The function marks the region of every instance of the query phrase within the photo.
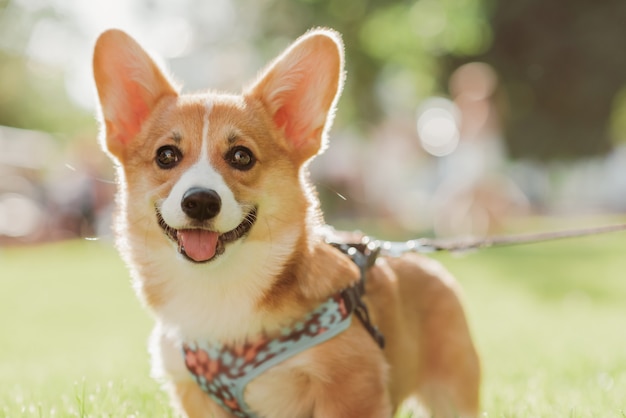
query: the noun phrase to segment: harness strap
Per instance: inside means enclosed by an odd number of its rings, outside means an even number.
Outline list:
[[[384,348],[385,342],[384,335],[372,323],[368,309],[363,300],[365,292],[365,286],[367,270],[374,265],[376,259],[380,253],[381,248],[376,241],[365,241],[360,243],[329,243],[334,247],[338,249],[350,257],[352,261],[356,264],[360,272],[360,278],[358,283],[342,291],[341,294],[347,306],[349,306],[348,310],[354,313],[381,349]]]
[[[196,341],[183,344],[182,353],[186,367],[198,385],[220,406],[234,416],[244,418],[253,418],[257,416],[244,400],[244,391],[248,383],[272,367],[307,349],[330,339],[346,330],[351,322],[351,311],[341,294],[337,293],[331,297],[291,327],[283,329],[278,336],[264,337],[256,341],[233,345],[212,341]]]

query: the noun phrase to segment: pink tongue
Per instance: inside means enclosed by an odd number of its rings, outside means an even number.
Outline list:
[[[178,237],[186,255],[195,261],[199,262],[206,261],[214,257],[216,251],[219,234],[216,232],[198,229],[178,230]]]

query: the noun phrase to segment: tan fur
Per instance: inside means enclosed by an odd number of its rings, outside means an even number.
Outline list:
[[[327,29],[308,32],[277,58],[241,96],[210,93],[182,95],[133,39],[116,30],[105,32],[97,42],[94,57],[94,74],[102,107],[103,145],[119,166],[118,214],[117,219],[118,248],[130,269],[138,295],[155,315],[156,325],[151,344],[154,373],[167,382],[174,406],[189,417],[229,417],[193,381],[186,370],[180,352],[181,342],[202,339],[236,342],[254,339],[262,333],[271,333],[293,323],[331,295],[356,282],[359,270],[345,255],[325,243],[317,199],[307,179],[307,162],[325,148],[326,136],[343,83],[343,51],[339,35]],[[474,416],[478,413],[480,373],[478,357],[471,340],[455,282],[440,265],[424,257],[406,256],[399,258],[382,258],[369,270],[366,301],[374,322],[386,337],[387,345],[382,351],[355,317],[349,329],[332,339],[288,359],[251,381],[245,391],[246,403],[262,417],[390,417],[408,397],[418,396],[436,417]],[[206,228],[232,222],[228,216],[258,207],[257,219],[247,236],[227,245],[223,255],[198,265],[178,255],[177,245],[159,228],[155,211],[171,198],[174,188],[195,167],[202,167],[215,185],[234,196]],[[236,170],[223,157],[235,146],[246,146],[258,161],[250,170]],[[182,156],[177,166],[167,169],[157,167],[154,153],[163,145],[177,146]]]
[[[397,405],[408,396],[415,395],[421,398],[430,406],[435,416],[474,415],[478,412],[480,371],[478,357],[473,345],[460,301],[456,282],[440,265],[432,260],[415,255],[407,255],[401,258],[383,258],[370,270],[366,301],[371,310],[373,319],[386,337],[387,345],[385,350],[391,367],[390,386],[392,402]]]

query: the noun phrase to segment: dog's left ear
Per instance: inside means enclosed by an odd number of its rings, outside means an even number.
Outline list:
[[[317,29],[307,33],[297,40],[272,62],[248,91],[247,95],[257,98],[266,106],[276,126],[283,131],[293,155],[302,163],[322,151],[325,145],[327,132],[332,124],[336,102],[340,95],[344,80],[343,59],[343,44],[338,33],[328,29]]]

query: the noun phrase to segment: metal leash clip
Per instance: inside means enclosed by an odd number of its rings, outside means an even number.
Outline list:
[[[401,241],[374,241],[380,250],[380,255],[391,257],[400,257],[407,253],[419,253],[426,254],[438,251],[439,249],[426,239],[413,239],[415,240]]]

